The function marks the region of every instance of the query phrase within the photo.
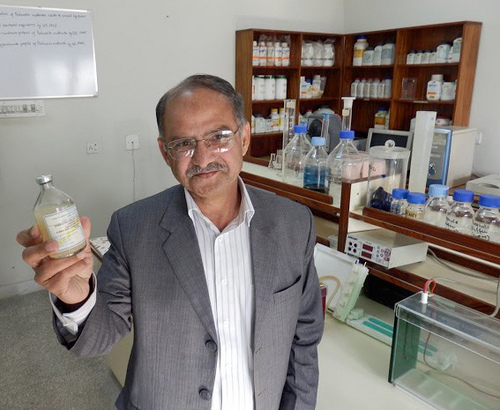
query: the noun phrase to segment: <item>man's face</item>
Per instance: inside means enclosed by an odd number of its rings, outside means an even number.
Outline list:
[[[163,148],[163,141],[158,140],[160,150],[165,160],[172,170],[175,177],[191,194],[195,199],[222,199],[237,193],[237,178],[242,166],[242,158],[248,148],[250,137],[249,125],[245,124],[236,134],[233,140],[229,143],[227,152],[213,152],[203,141],[199,141],[192,157],[182,157],[178,159],[172,159]],[[164,133],[166,138],[166,144],[174,140],[185,138],[193,138],[200,140],[215,131],[225,130],[236,131],[238,127],[231,105],[222,95],[214,91],[205,89],[198,89],[193,91],[186,92],[170,101],[166,108]]]

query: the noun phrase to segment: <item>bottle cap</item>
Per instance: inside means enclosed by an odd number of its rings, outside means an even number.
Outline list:
[[[295,134],[302,133],[306,133],[307,131],[307,127],[305,126],[300,125],[296,125],[295,127],[294,125],[294,132]]]
[[[324,146],[325,144],[325,137],[315,136],[311,138],[311,144],[314,146]]]
[[[482,194],[479,196],[479,200],[478,202],[479,206],[489,207],[494,208],[499,208],[500,206],[500,196],[491,194]]]
[[[40,185],[47,183],[52,181],[52,175],[48,174],[43,174],[36,178],[36,182]]]
[[[360,39],[366,39],[366,36],[365,35],[361,35],[357,37],[358,41]]]
[[[408,195],[409,191],[406,189],[394,188],[392,191],[392,197],[395,199],[406,199]]]
[[[447,197],[448,195],[449,188],[447,185],[435,184],[431,184],[429,187],[429,197]]]
[[[474,197],[474,192],[469,190],[459,189],[458,189],[453,192],[453,200],[459,202],[463,202],[470,203],[473,201]]]
[[[426,200],[426,198],[424,193],[416,192],[409,192],[407,198],[407,202],[410,204],[425,204]]]
[[[431,81],[443,81],[443,74],[433,74],[431,77]]]
[[[354,131],[350,130],[341,130],[339,134],[339,138],[342,139],[354,139]]]

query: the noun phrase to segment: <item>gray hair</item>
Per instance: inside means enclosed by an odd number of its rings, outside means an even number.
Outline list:
[[[219,93],[226,98],[232,107],[233,111],[238,127],[244,126],[247,122],[245,115],[243,99],[240,93],[236,92],[232,85],[225,80],[219,77],[205,74],[193,75],[187,78],[171,89],[164,94],[159,101],[156,107],[156,116],[160,137],[165,141],[164,126],[166,106],[171,100],[185,92],[200,89],[208,89]]]

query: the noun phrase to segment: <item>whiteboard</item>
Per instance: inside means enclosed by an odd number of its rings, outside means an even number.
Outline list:
[[[91,11],[54,9],[47,8],[0,6],[0,99],[11,99],[97,96],[97,79],[91,15]]]

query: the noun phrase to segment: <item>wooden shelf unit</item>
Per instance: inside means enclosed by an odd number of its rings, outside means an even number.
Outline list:
[[[240,30],[236,32],[236,89],[243,94],[247,118],[250,122],[252,113],[269,116],[271,108],[283,107],[283,101],[252,101],[252,75],[286,75],[288,80],[287,97],[297,99],[297,112],[304,113],[309,109],[314,110],[326,105],[337,113],[341,112],[342,105],[341,96],[350,96],[350,87],[355,78],[392,78],[392,96],[387,99],[358,99],[354,101],[352,127],[358,136],[364,136],[374,124],[374,116],[380,107],[390,109],[390,129],[409,130],[411,120],[419,110],[427,110],[436,111],[438,116],[450,117],[454,126],[468,126],[470,113],[480,36],[482,24],[478,22],[463,21],[458,22],[355,33],[344,35],[337,34],[257,29]],[[289,36],[291,50],[290,67],[252,66],[252,42],[262,35]],[[353,47],[358,35],[365,35],[370,46],[391,42],[395,43],[395,60],[393,65],[369,66],[352,66]],[[406,65],[406,56],[412,50],[434,50],[443,41],[451,42],[460,35],[462,39],[461,57],[458,63],[415,64]],[[333,67],[301,67],[301,46],[303,40],[325,40],[335,39],[335,63]],[[457,81],[456,97],[454,101],[426,101],[426,86],[432,74],[444,74],[444,81]],[[326,75],[327,79],[324,99],[299,99],[300,78],[301,74],[311,79],[314,74]],[[272,137],[265,145],[259,146],[260,141],[251,144],[248,155],[254,157],[265,156],[281,148],[282,142],[279,137]],[[413,101],[401,100],[401,86],[403,78],[417,78],[417,97]]]

